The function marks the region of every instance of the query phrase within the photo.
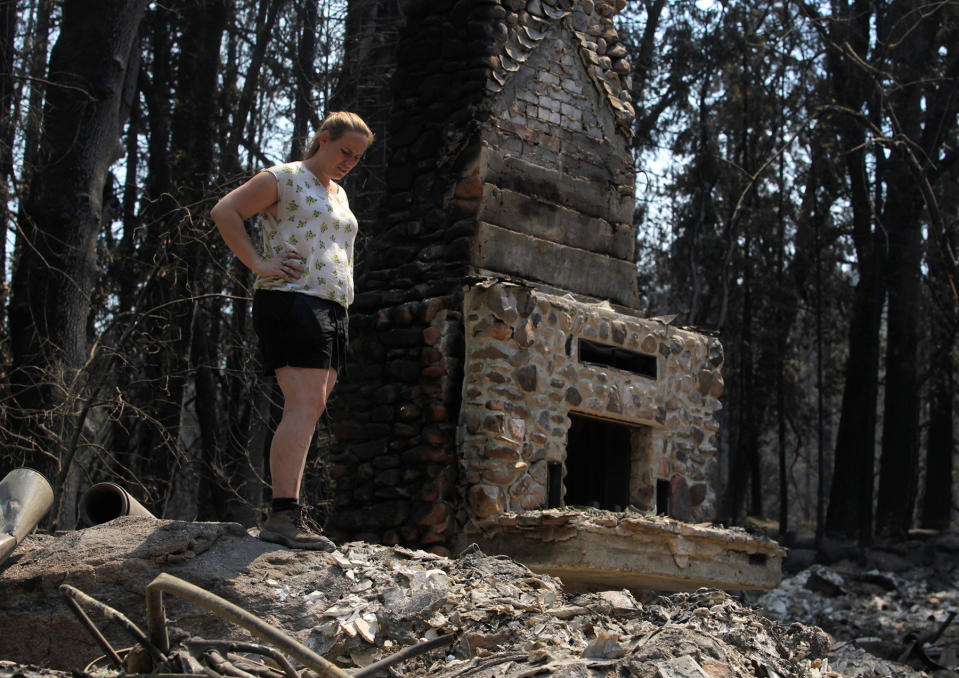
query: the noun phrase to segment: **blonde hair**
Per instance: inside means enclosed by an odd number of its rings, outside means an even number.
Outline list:
[[[305,150],[304,159],[312,157],[319,150],[321,134],[327,132],[331,141],[339,138],[348,132],[358,132],[368,137],[371,144],[374,138],[374,134],[360,116],[354,113],[346,111],[337,111],[329,114],[312,137]]]

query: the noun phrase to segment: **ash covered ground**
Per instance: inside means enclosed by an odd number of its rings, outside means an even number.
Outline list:
[[[89,662],[101,653],[89,638],[85,650],[71,650],[69,667],[55,651],[82,634],[56,592],[65,581],[136,619],[142,619],[142,587],[161,571],[192,582],[251,611],[352,674],[399,651],[451,633],[450,643],[404,660],[378,673],[384,676],[429,676],[433,678],[550,676],[759,677],[806,677],[955,676],[959,624],[945,624],[951,611],[959,608],[959,538],[952,534],[924,540],[922,548],[905,545],[804,568],[784,578],[780,588],[760,595],[705,589],[685,593],[565,592],[559,580],[532,572],[508,558],[487,555],[472,547],[454,559],[398,547],[349,542],[330,554],[291,551],[263,543],[237,528],[214,524],[124,519],[61,537],[35,537],[0,572],[0,619],[8,623],[0,641],[0,676],[116,673]],[[245,638],[245,632],[171,601],[169,622],[181,634],[213,638]],[[59,638],[44,645],[27,623],[36,616],[48,631],[54,624]],[[38,643],[35,652],[51,661],[23,661],[18,643]]]

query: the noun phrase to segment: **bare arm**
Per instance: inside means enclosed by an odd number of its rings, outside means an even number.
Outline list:
[[[280,277],[289,282],[299,277],[303,269],[300,263],[300,257],[296,252],[288,251],[276,256],[264,258],[253,244],[245,228],[244,221],[255,214],[275,208],[278,196],[276,180],[271,173],[261,172],[220,199],[212,209],[210,214],[224,241],[241,262],[261,277]]]

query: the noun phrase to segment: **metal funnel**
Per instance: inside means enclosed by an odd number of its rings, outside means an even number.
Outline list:
[[[81,524],[88,526],[98,525],[123,516],[138,516],[155,518],[155,516],[119,485],[109,482],[103,482],[91,486],[82,498],[79,505],[79,515]]]
[[[50,509],[53,503],[54,496],[52,488],[42,474],[30,468],[20,468],[9,472],[0,483],[0,563],[4,562],[24,538],[31,532]]]

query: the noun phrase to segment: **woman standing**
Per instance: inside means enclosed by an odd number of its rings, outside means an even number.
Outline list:
[[[334,550],[334,542],[305,528],[299,497],[303,471],[315,428],[345,361],[347,338],[347,308],[353,300],[353,248],[358,226],[343,189],[335,183],[351,171],[373,140],[373,134],[359,115],[337,111],[326,118],[310,142],[303,160],[269,167],[223,197],[210,212],[212,218],[227,245],[240,260],[258,276],[254,284],[253,319],[266,375],[275,375],[284,398],[282,417],[272,437],[269,460],[273,496],[270,516],[261,528],[260,539],[296,548]],[[262,247],[258,250],[252,243],[243,222],[257,213],[261,214]]]

